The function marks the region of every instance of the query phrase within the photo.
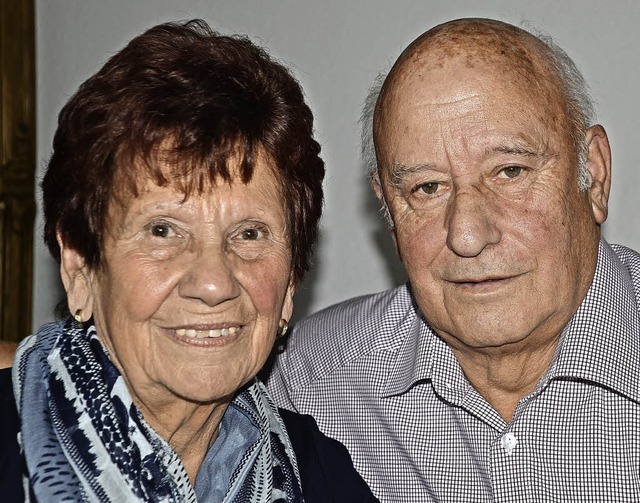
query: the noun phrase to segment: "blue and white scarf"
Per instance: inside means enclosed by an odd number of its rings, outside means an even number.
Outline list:
[[[24,480],[27,501],[164,502],[196,502],[196,496],[183,465],[174,450],[147,425],[132,400],[122,377],[109,360],[98,339],[93,325],[81,329],[70,317],[66,322],[47,324],[37,334],[24,340],[19,347],[14,366],[13,382],[21,421],[20,441],[27,471]],[[225,502],[302,502],[300,480],[293,450],[281,420],[263,385],[256,381],[241,392],[233,401],[261,427],[261,440],[252,445],[232,474]]]

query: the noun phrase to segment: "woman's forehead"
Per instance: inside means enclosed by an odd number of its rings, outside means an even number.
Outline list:
[[[196,155],[186,156],[170,138],[161,142],[158,147],[145,154],[121,156],[117,163],[113,192],[121,197],[136,196],[151,182],[160,187],[169,186],[181,192],[187,197],[210,190],[222,183],[247,183],[253,178],[254,172],[267,169],[277,181],[282,182],[281,173],[270,155],[259,145],[246,149],[238,143],[231,149],[226,148],[208,155]]]
[[[114,190],[110,210],[111,217],[116,212],[120,214],[127,213],[134,208],[137,213],[146,209],[154,209],[187,207],[204,199],[212,202],[237,199],[242,200],[245,207],[260,206],[266,209],[272,207],[281,210],[286,209],[282,194],[282,186],[273,167],[260,158],[254,164],[251,178],[245,182],[236,168],[231,170],[231,177],[227,178],[203,168],[192,171],[181,166],[163,167],[159,170],[149,172],[143,169],[136,172],[135,176],[126,178],[127,183],[121,184],[120,190]]]

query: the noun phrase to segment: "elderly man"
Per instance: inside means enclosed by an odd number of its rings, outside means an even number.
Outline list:
[[[394,290],[355,299],[327,309],[297,326],[286,352],[279,357],[269,385],[282,406],[315,416],[322,429],[347,445],[359,470],[382,502],[640,501],[640,255],[626,248],[609,244],[601,238],[601,227],[607,216],[610,181],[610,148],[604,128],[592,124],[592,108],[581,74],[562,50],[514,26],[492,20],[464,19],[438,26],[416,39],[396,61],[378,94],[372,122],[377,167],[371,179],[374,190],[388,212],[392,235],[411,282]]]

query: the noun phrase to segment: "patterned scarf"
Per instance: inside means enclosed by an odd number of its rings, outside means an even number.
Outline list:
[[[196,496],[183,465],[174,450],[148,426],[133,403],[122,377],[109,360],[98,339],[93,325],[81,329],[70,317],[66,322],[47,324],[35,335],[27,338],[21,344],[15,360],[13,380],[21,422],[20,442],[28,473],[24,479],[27,501],[164,502],[196,502]],[[225,502],[300,502],[302,498],[297,466],[291,445],[281,420],[263,385],[256,380],[238,394],[232,403],[248,415],[261,429],[260,440],[252,445],[232,474]]]

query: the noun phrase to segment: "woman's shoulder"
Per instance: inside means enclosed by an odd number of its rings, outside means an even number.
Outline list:
[[[0,369],[0,456],[5,451],[9,440],[14,439],[19,429],[19,423],[16,405],[14,398],[11,377],[11,368]]]
[[[286,428],[298,462],[305,500],[309,503],[318,502],[372,502],[377,501],[364,481],[354,467],[349,453],[342,443],[323,434],[319,429],[315,421],[311,416],[298,414],[284,409],[278,409]]]
[[[19,422],[16,404],[14,399],[11,376],[11,368],[0,369],[0,459],[2,459],[9,443],[14,444],[17,448],[17,442],[15,438],[19,430]]]
[[[11,377],[11,368],[0,369],[0,494],[2,494],[2,501],[15,502],[24,500],[21,475],[21,461],[17,437],[19,429],[19,421],[13,393]]]
[[[15,420],[15,424],[17,425],[17,412],[14,398],[12,382],[12,371],[11,367],[0,369],[0,425],[4,426],[7,419]],[[3,432],[6,428],[2,428]]]

